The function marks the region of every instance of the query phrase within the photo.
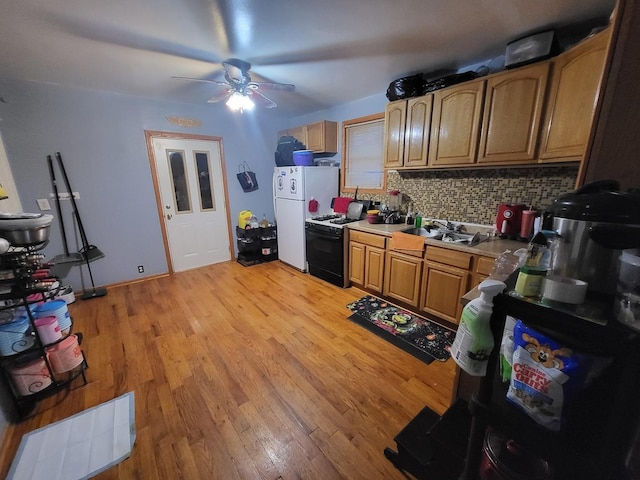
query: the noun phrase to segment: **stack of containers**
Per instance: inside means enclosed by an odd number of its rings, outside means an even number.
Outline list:
[[[38,318],[53,316],[57,318],[58,325],[62,336],[66,336],[70,333],[72,321],[68,310],[66,300],[51,300],[53,301],[46,302],[38,306],[35,311],[35,317]]]
[[[58,322],[58,318],[55,316],[47,316],[34,319],[34,323],[39,337],[43,345],[49,345],[62,338],[62,336]]]
[[[17,394],[25,396],[36,393],[48,387],[52,382],[50,374],[43,357],[38,358],[29,360],[25,362],[16,362],[13,366],[8,369],[15,389]]]
[[[0,355],[5,356],[10,356],[28,349],[34,344],[34,338],[31,334],[31,326],[29,322],[29,318],[25,315],[18,314],[9,321],[0,325]]]
[[[65,339],[46,349],[47,356],[54,373],[57,374],[68,372],[81,364],[84,358],[81,349],[80,349],[77,336],[72,334],[66,337]]]

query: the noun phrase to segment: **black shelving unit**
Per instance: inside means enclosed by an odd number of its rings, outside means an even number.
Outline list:
[[[237,261],[243,265],[248,266],[275,260],[278,258],[277,247],[277,230],[275,226],[264,227],[245,229],[236,226],[236,230],[238,254]]]
[[[411,473],[419,479],[444,480],[451,478],[463,480],[478,480],[483,452],[483,442],[488,428],[492,428],[512,439],[524,450],[548,461],[554,472],[554,479],[609,480],[632,480],[627,463],[640,426],[640,408],[638,402],[640,391],[640,335],[621,324],[614,319],[607,299],[588,297],[584,305],[575,307],[546,304],[536,300],[522,298],[513,291],[516,274],[507,280],[507,291],[495,297],[491,325],[495,346],[489,359],[487,376],[482,378],[478,389],[469,400],[468,407],[469,423],[460,420],[465,414],[456,403],[441,417],[458,416],[449,433],[467,441],[465,454],[461,456],[447,454],[438,459],[435,454],[429,464],[424,465],[416,472],[402,466],[413,465],[414,457],[395,466]],[[499,348],[507,315],[519,319],[532,328],[576,351],[610,359],[608,366],[575,397],[563,406],[563,422],[560,431],[554,432],[539,425],[506,399],[508,384],[502,382],[499,370]],[[448,464],[454,476],[445,476],[432,466],[444,462]],[[426,440],[432,443],[435,435],[427,429]]]
[[[0,299],[7,305],[0,307],[0,313],[22,308],[28,318],[29,328],[25,335],[25,343],[15,347],[16,352],[9,355],[0,355],[0,368],[5,376],[16,406],[18,420],[23,419],[32,412],[38,402],[70,386],[76,378],[81,377],[86,385],[85,371],[88,366],[84,352],[80,350],[83,359],[76,367],[64,372],[55,372],[49,359],[48,350],[69,337],[73,333],[73,318],[70,316],[70,324],[68,332],[56,341],[45,344],[38,333],[33,312],[30,307],[35,303],[52,300],[57,291],[50,289],[50,282],[60,280],[50,276],[47,283],[38,277],[37,272],[43,270],[43,256],[39,252],[46,244],[25,247],[13,247],[4,254],[0,255],[0,269],[10,278],[4,278],[0,283],[7,291],[0,294]],[[34,383],[27,388],[32,391],[26,395],[17,385],[12,373],[15,368],[41,359],[51,383],[43,389],[39,379],[40,375],[35,376]],[[75,333],[80,349],[82,333]],[[32,293],[40,297],[36,300],[31,299]]]

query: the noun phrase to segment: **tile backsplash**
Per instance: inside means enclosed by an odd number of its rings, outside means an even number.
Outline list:
[[[401,172],[391,170],[387,172],[387,190],[400,190],[403,195],[403,212],[410,208],[427,217],[490,225],[494,223],[498,207],[501,202],[520,203],[530,205],[539,210],[548,207],[556,196],[574,190],[578,169],[577,165],[566,166],[464,170]],[[385,203],[386,195],[374,196],[369,197]]]

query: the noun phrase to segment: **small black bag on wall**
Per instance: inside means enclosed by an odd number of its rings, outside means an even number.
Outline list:
[[[243,162],[243,163],[239,165],[239,173],[236,175],[240,184],[242,188],[245,193],[254,191],[258,189],[258,184],[255,173],[251,170],[247,162]]]

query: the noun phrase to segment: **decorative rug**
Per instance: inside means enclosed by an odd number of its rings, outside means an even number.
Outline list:
[[[88,479],[129,457],[135,440],[134,401],[133,391],[122,396],[62,420],[24,435],[7,477],[8,480],[67,480]]]
[[[360,325],[426,363],[430,363],[434,360],[445,361],[450,357],[450,348],[455,336],[455,332],[373,296],[368,295],[347,305],[347,308],[353,312],[349,319]]]

